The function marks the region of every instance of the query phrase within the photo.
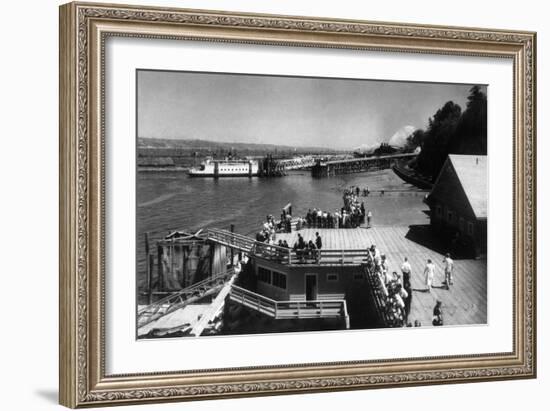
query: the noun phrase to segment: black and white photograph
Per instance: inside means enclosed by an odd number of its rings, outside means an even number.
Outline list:
[[[361,329],[482,325],[487,323],[487,86],[478,84],[456,84],[172,71],[137,70],[137,200],[137,320],[136,331],[138,339]]]

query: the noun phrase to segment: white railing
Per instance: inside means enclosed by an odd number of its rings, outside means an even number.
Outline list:
[[[249,254],[254,256],[282,264],[295,265],[305,264],[322,265],[359,265],[366,262],[369,252],[365,249],[324,249],[318,250],[300,249],[296,250],[288,248],[257,241],[249,237],[220,229],[208,229],[206,232],[206,238],[220,244]]]
[[[345,300],[324,300],[302,301],[277,301],[243,288],[233,285],[230,292],[230,299],[242,305],[255,310],[276,319],[303,319],[326,318],[343,318],[346,324],[346,328],[349,328],[349,317]]]

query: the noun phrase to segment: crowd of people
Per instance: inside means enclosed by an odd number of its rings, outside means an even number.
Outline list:
[[[367,266],[378,277],[385,300],[385,316],[390,327],[412,327],[414,323],[409,320],[413,295],[411,280],[412,268],[406,256],[400,267],[401,273],[390,270],[388,258],[373,244],[367,251]],[[296,227],[297,231],[304,227],[315,227],[332,228],[339,227],[341,223],[340,217],[345,214],[361,216],[364,212],[364,204],[357,201],[357,188],[346,189],[344,196],[344,206],[341,214],[337,212],[332,214],[317,209],[309,210],[305,219],[299,219]],[[262,225],[261,231],[257,233],[256,240],[276,247],[268,247],[275,257],[283,259],[290,255],[282,249],[292,249],[286,240],[275,241],[276,233],[281,232],[290,232],[290,223],[292,219],[290,213],[283,211],[280,221],[276,221],[272,215],[268,215]],[[298,233],[296,242],[291,246],[299,262],[319,261],[323,244],[320,234],[316,231],[314,239],[306,240],[302,234]],[[442,261],[445,279],[442,285],[448,290],[453,283],[454,262],[448,252]],[[424,268],[423,277],[426,292],[432,291],[436,267],[432,260],[428,259]],[[433,310],[432,324],[436,326],[443,325],[443,313],[442,302],[438,300]],[[416,319],[414,326],[421,326],[420,322]],[[352,216],[349,221],[355,221]]]
[[[320,251],[323,245],[321,236],[317,231],[313,240],[306,241],[301,234],[298,234],[298,238],[293,247],[297,257],[300,262],[304,262],[309,259],[310,260],[314,260],[318,262],[320,258]]]
[[[286,240],[280,239],[276,242],[276,234],[282,232],[290,232],[287,228],[287,223],[290,225],[291,216],[289,213],[283,212],[281,220],[276,222],[273,215],[267,215],[260,231],[256,233],[256,241],[278,247],[266,247],[262,248],[261,252],[266,252],[271,253],[271,257],[282,260],[289,255],[281,249],[290,249],[290,246]],[[305,240],[303,236],[299,233],[298,238],[292,248],[295,252],[296,256],[300,262],[306,262],[306,260],[312,260],[319,261],[320,255],[319,251],[322,247],[322,239],[318,231],[313,239],[309,240]]]
[[[256,233],[256,241],[271,244],[275,244],[275,236],[276,232],[280,232],[283,227],[283,221],[276,222],[273,215],[267,215],[265,220],[262,224],[260,231]]]
[[[298,218],[296,228],[298,231],[302,228],[356,228],[363,224],[367,221],[367,227],[370,227],[372,220],[372,212],[365,209],[365,203],[359,200],[360,194],[368,195],[368,188],[362,190],[358,187],[353,186],[344,190],[343,197],[343,207],[333,212],[323,210],[317,208],[309,209],[304,218]]]
[[[394,271],[390,271],[387,257],[379,251],[374,243],[368,250],[367,257],[367,262],[370,270],[378,277],[385,302],[385,313],[387,322],[390,327],[402,327],[407,326],[411,328],[412,324],[409,320],[413,295],[411,280],[412,269],[407,257],[405,257],[400,267],[401,273]],[[453,283],[454,263],[448,252],[443,259],[445,280],[442,282],[448,291]],[[430,258],[428,259],[423,274],[427,292],[432,292],[434,275],[436,267]],[[441,326],[444,324],[442,302],[438,299],[433,309],[432,325],[437,326]],[[420,322],[416,319],[413,326],[421,326]]]
[[[389,327],[404,327],[408,322],[412,300],[411,273],[411,267],[406,257],[401,267],[401,275],[395,271],[390,271],[387,256],[381,253],[374,243],[368,250],[367,257],[367,263],[370,269],[378,278],[385,301],[385,314]]]
[[[332,212],[318,208],[308,209],[306,215],[297,217],[294,220],[295,224],[294,229],[297,231],[307,228],[355,228],[360,226],[366,222],[367,229],[371,227],[373,215],[370,210],[366,210],[364,201],[359,201],[359,195],[368,196],[370,192],[368,187],[361,189],[355,186],[352,186],[343,190],[343,207]],[[288,204],[282,211],[280,220],[276,221],[273,215],[267,215],[261,229],[256,235],[256,240],[264,243],[274,244],[275,233],[284,232],[288,233],[292,231],[293,227],[292,205]]]

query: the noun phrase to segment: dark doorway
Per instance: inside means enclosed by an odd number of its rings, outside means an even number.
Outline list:
[[[306,288],[306,300],[310,301],[311,300],[315,300],[317,296],[317,278],[316,274],[306,274],[305,284]]]

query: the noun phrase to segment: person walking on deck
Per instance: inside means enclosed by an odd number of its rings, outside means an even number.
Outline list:
[[[452,275],[454,270],[454,262],[451,258],[449,253],[448,252],[443,260],[443,262],[445,265],[444,272],[445,270],[445,280],[444,282],[446,286],[447,291],[453,283],[453,279]]]
[[[320,251],[323,245],[322,243],[322,239],[318,232],[316,232],[315,244],[317,249],[316,257],[317,263],[320,259],[320,255],[321,251]]]
[[[431,292],[431,290],[433,282],[435,270],[435,266],[430,258],[429,260],[428,258],[427,263],[424,272],[425,278],[425,282],[427,289],[427,291]]]
[[[393,279],[393,275],[389,273],[389,265],[385,255],[381,255],[380,268],[382,278],[386,286],[387,287]]]
[[[371,227],[372,219],[373,216],[371,210],[368,210],[367,215],[367,228],[370,228]]]
[[[315,244],[316,244],[317,249],[321,249],[322,247],[322,239],[318,232],[316,232]]]
[[[295,242],[294,247],[293,247],[300,262],[303,262],[304,258],[304,249],[306,248],[306,244],[301,234],[298,234],[298,239],[296,243]]]
[[[443,326],[443,325],[442,301],[437,300],[433,310],[433,314],[432,323],[435,326]]]
[[[410,284],[411,274],[411,266],[409,262],[408,261],[408,257],[405,257],[404,260],[403,264],[401,265],[401,269],[403,276],[403,282],[404,286],[408,281]]]

